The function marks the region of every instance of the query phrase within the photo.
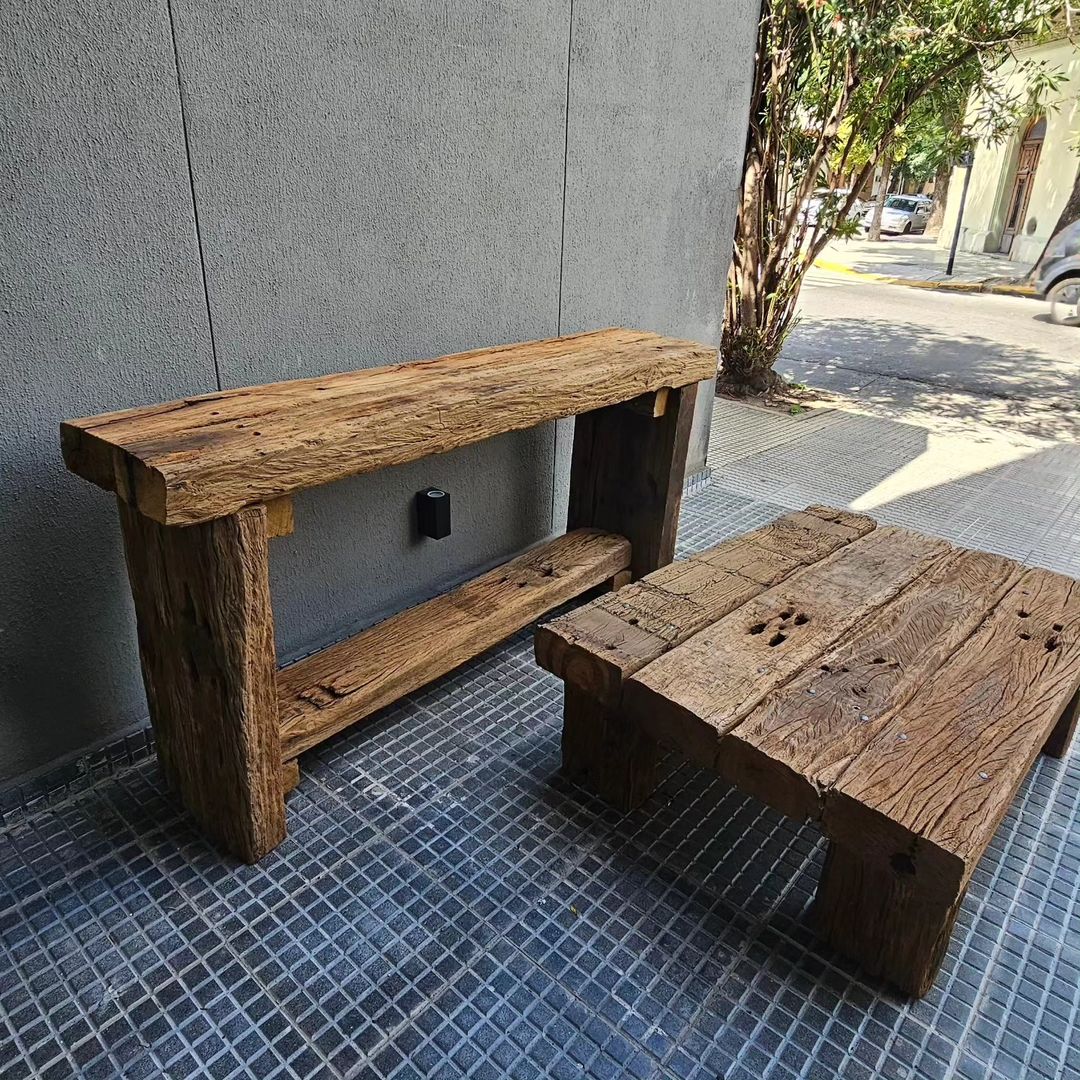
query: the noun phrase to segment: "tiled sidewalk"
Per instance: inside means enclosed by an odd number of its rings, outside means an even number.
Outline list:
[[[599,1077],[789,1078],[1080,1077],[1080,757],[1039,760],[974,877],[938,984],[921,1003],[897,999],[816,942],[806,915],[824,851],[821,837],[673,759],[659,793],[640,811],[621,817],[559,776],[560,684],[532,663],[530,635],[525,633],[302,760],[302,783],[289,800],[290,838],[258,867],[238,867],[217,857],[164,795],[150,760],[11,824],[0,838],[0,1077],[93,1077]],[[1064,446],[956,477],[931,456],[919,471],[929,434],[880,418],[830,412],[790,418],[720,402],[714,427],[714,481],[685,502],[680,537],[682,553],[705,547],[810,501],[874,503],[867,513],[1078,574],[1078,448]]]
[[[1080,577],[1080,443],[1069,440],[1032,439],[1016,433],[995,434],[968,421],[965,433],[948,415],[925,415],[923,424],[897,422],[888,415],[824,408],[793,417],[781,412],[717,400],[710,454],[714,485],[744,497],[766,500],[790,510],[814,502],[854,508],[886,522],[919,530],[965,545]]]
[[[948,246],[939,246],[934,239],[923,236],[886,236],[877,242],[866,239],[837,240],[828,245],[819,261],[830,267],[843,267],[859,273],[868,273],[929,282],[974,283],[989,280],[1010,280],[1025,277],[1031,268],[1029,264],[1011,261],[999,255],[957,250],[953,275],[946,275],[949,252]]]

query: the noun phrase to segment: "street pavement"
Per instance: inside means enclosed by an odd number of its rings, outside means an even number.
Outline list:
[[[815,503],[844,507],[964,546],[1000,554],[1080,578],[1080,442],[1036,440],[971,428],[962,434],[940,427],[929,410],[895,419],[876,409],[817,406],[793,416],[784,410],[717,398],[709,454],[711,481],[701,496],[717,503],[710,525],[716,531],[735,514],[752,508],[757,513],[747,529],[781,512]],[[702,547],[720,538],[711,534],[700,539]]]
[[[843,405],[937,427],[961,435],[1000,434],[1043,441],[1080,440],[1080,329],[1051,323],[1045,303],[1017,297],[916,290],[814,269],[809,274],[800,299],[800,320],[785,347],[778,369],[789,378],[838,395]]]
[[[845,268],[853,272],[944,284],[968,284],[993,280],[1010,280],[1026,277],[1030,269],[1029,264],[1011,261],[998,254],[957,251],[952,275],[946,273],[949,253],[948,248],[939,246],[935,237],[919,236],[883,236],[879,242],[866,239],[840,239],[831,241],[817,261],[830,269]]]
[[[928,292],[816,271],[810,273],[801,297],[801,321],[791,335],[777,369],[821,393],[804,408],[792,410],[717,399],[709,455],[712,499],[744,500],[763,517],[777,508],[798,508],[814,502],[850,507],[889,522],[1080,577],[1080,329],[1048,323],[1045,303],[995,295]]]

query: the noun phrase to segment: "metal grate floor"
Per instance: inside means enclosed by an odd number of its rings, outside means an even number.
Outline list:
[[[467,1077],[651,1077],[741,1080],[812,1078],[1080,1077],[1080,757],[1039,760],[974,877],[937,985],[920,1003],[899,999],[817,944],[806,916],[824,851],[821,837],[671,758],[661,790],[642,810],[622,817],[559,776],[560,683],[534,665],[526,632],[365,725],[307,755],[289,807],[290,838],[257,868],[227,864],[203,842],[161,789],[150,760],[14,821],[0,835],[0,1077]],[[865,416],[811,425],[781,445],[755,444],[746,457],[721,453],[713,483],[685,501],[679,547],[692,551],[763,523],[800,501],[848,501],[905,446],[902,429],[869,450]],[[947,501],[898,502],[869,512],[1026,557],[1074,573],[1077,527],[1072,501],[1058,490],[1042,517],[998,478],[981,527],[970,512],[949,519]],[[716,427],[730,440],[740,407],[724,405]],[[1060,468],[1060,484],[1075,486],[1075,472]]]

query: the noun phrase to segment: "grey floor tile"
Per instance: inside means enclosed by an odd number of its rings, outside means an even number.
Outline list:
[[[661,788],[642,809],[622,816],[559,775],[561,685],[533,662],[531,632],[527,631],[303,757],[301,786],[289,797],[289,840],[256,867],[237,866],[206,844],[161,785],[150,759],[18,817],[0,832],[0,1076],[8,1077],[548,1077],[781,1078],[1080,1077],[1080,757],[1038,761],[975,874],[938,982],[919,1003],[899,998],[816,941],[810,906],[825,847],[814,826],[794,823],[673,757],[664,761]],[[833,411],[795,417],[720,401],[713,430],[712,479],[684,499],[677,553],[689,555],[812,501],[848,505],[921,459],[928,432],[884,418]],[[1080,471],[1075,447],[1050,447],[943,485],[920,485],[869,510],[877,517],[1073,574],[1080,572]]]

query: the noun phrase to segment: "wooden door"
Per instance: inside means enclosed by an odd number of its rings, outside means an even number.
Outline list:
[[[999,248],[1000,253],[1010,254],[1016,234],[1022,229],[1026,220],[1028,207],[1041,152],[1045,130],[1045,118],[1039,118],[1029,126],[1022,143],[1012,188],[1007,206],[1007,214]]]

